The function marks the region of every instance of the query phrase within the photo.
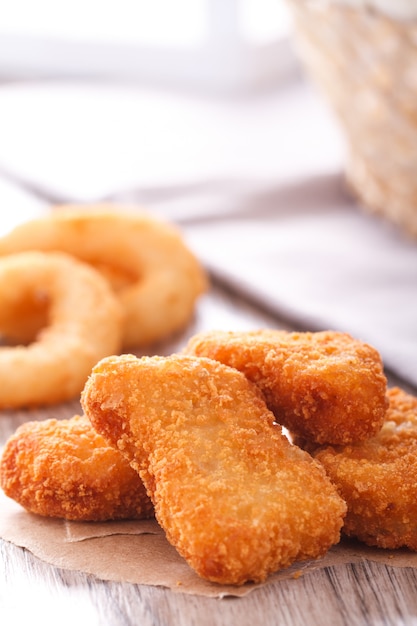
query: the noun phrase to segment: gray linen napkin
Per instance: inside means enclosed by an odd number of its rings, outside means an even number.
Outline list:
[[[292,320],[303,330],[335,329],[348,332],[374,345],[382,355],[386,368],[413,385],[417,385],[417,241],[413,241],[391,224],[360,209],[345,190],[341,173],[331,173],[327,176],[307,178],[259,192],[224,199],[222,215],[214,209],[212,215],[183,221],[182,225],[190,243],[214,274],[268,309]]]

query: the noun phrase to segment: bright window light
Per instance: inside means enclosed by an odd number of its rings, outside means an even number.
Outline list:
[[[250,0],[240,0],[241,8],[241,26],[243,35],[246,39],[254,44],[263,44],[272,42],[288,34],[290,26],[290,20],[287,8],[282,0]]]
[[[3,9],[0,28],[3,32],[69,39],[161,45],[195,45],[202,40],[206,32],[206,10],[207,0],[75,0],[60,3],[55,0],[14,0]]]
[[[294,69],[293,56],[288,45],[289,19],[283,0],[62,0],[14,0],[3,7],[0,22],[0,79],[56,77],[94,77],[113,78],[214,90],[250,88],[257,88],[280,80]]]

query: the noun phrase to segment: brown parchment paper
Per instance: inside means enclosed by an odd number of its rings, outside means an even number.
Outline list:
[[[179,592],[214,597],[243,596],[263,585],[249,584],[240,587],[216,585],[200,579],[167,541],[163,532],[155,520],[96,523],[73,522],[46,518],[28,513],[0,491],[0,537],[20,547],[26,548],[38,558],[57,567],[84,572],[105,580],[160,586]],[[366,560],[376,561],[398,567],[417,567],[417,554],[404,550],[389,551],[369,548],[356,542],[346,540],[331,549],[325,557],[319,560],[296,564],[269,577],[265,584],[270,584],[279,580],[295,578],[323,567]]]

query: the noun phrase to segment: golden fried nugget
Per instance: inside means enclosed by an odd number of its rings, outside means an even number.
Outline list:
[[[191,338],[184,352],[217,360],[241,371],[260,388],[270,409],[275,414],[277,421],[299,437],[321,443],[341,444],[363,440],[374,434],[381,428],[387,406],[386,391],[386,379],[379,353],[371,346],[353,338],[349,334],[330,331],[311,333],[291,332],[276,330],[262,330],[245,332],[213,331],[199,334]]]
[[[84,410],[97,430],[123,452],[140,474],[154,504],[156,517],[166,533],[168,539],[200,576],[211,581],[226,584],[242,584],[246,581],[262,581],[270,573],[295,561],[320,557],[339,540],[345,505],[323,470],[309,455],[289,442],[267,408],[260,392],[242,373],[212,360],[183,355],[137,358],[130,355],[105,358],[95,366],[82,394]]]
[[[355,537],[369,545],[392,549],[404,546],[417,551],[417,399],[398,388],[393,388],[388,391],[390,404],[383,427],[377,435],[362,443],[340,447],[321,447],[313,454],[321,463],[347,503],[348,509],[343,531],[348,536]]]
[[[27,422],[18,428],[6,443],[0,463],[0,484],[6,495],[15,500],[30,512],[49,517],[58,517],[70,520],[96,521],[145,518],[153,516],[153,508],[138,474],[118,451],[107,444],[103,437],[96,433],[85,416],[75,416],[68,420],[49,419],[41,422]]]

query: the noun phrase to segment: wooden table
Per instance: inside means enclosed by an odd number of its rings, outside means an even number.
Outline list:
[[[0,575],[0,622],[2,626],[11,626],[15,624],[68,625],[105,625],[114,626],[141,625],[210,626],[236,624],[243,626],[287,624],[304,626],[309,623],[324,626],[383,624],[417,624],[417,570],[411,568],[401,569],[371,562],[365,562],[319,569],[295,579],[280,581],[257,590],[242,598],[215,599],[172,592],[164,588],[102,581],[87,574],[59,569],[44,563],[27,551],[4,541],[0,541],[1,556]],[[201,300],[195,321],[182,336],[160,348],[160,353],[169,353],[184,343],[189,335],[202,329],[217,328],[252,328],[264,326],[290,328],[288,324],[228,291],[224,286],[214,283],[210,293]],[[21,413],[0,415],[0,445],[27,416]],[[390,384],[402,383],[390,376]]]

